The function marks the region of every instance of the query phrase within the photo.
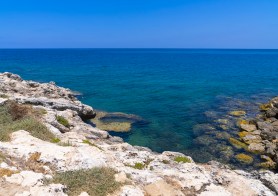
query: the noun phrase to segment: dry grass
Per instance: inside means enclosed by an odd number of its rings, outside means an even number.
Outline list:
[[[69,171],[61,173],[56,173],[58,174],[54,175],[53,180],[52,180],[47,183],[59,183],[63,184],[67,186],[68,191],[67,193],[71,196],[79,195],[80,193],[84,191],[93,196],[105,196],[109,193],[111,193],[115,191],[119,188],[121,184],[115,181],[114,176],[116,172],[113,169],[109,168],[92,168],[94,169],[85,170]]]
[[[0,152],[0,163],[6,160],[6,158],[4,154]]]
[[[45,173],[46,172],[44,168],[43,169],[44,164],[39,161],[41,154],[41,153],[36,152],[32,154],[31,154],[27,161],[26,160],[25,167],[35,172],[41,173]]]
[[[6,106],[8,110],[8,112],[11,116],[13,121],[22,119],[23,118],[32,114],[33,110],[31,106],[29,105],[25,105],[19,104],[13,101],[9,101],[6,105]]]
[[[0,94],[0,98],[4,98],[5,99],[10,97],[4,94]]]
[[[0,177],[7,176],[11,176],[13,174],[18,173],[14,171],[9,169],[4,168],[0,168]]]
[[[10,134],[15,131],[21,130],[25,130],[29,132],[33,136],[40,139],[47,141],[51,141],[55,137],[52,133],[48,131],[47,127],[42,123],[40,121],[38,118],[37,112],[33,110],[31,106],[18,104],[14,102],[9,102],[3,106],[0,106],[0,141],[9,141],[10,139]]]

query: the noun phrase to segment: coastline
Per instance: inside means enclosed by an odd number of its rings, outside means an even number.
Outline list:
[[[51,175],[54,171],[62,171],[84,169],[103,166],[110,167],[116,170],[121,182],[129,185],[124,185],[113,195],[158,195],[168,190],[167,195],[210,195],[214,194],[229,195],[273,195],[278,194],[278,189],[277,185],[278,175],[272,172],[267,170],[248,172],[237,170],[232,170],[228,167],[216,162],[212,162],[205,164],[200,164],[196,163],[189,157],[181,153],[175,152],[170,152],[156,153],[147,148],[134,146],[124,143],[122,139],[118,137],[113,137],[107,132],[91,126],[83,122],[84,119],[92,119],[95,115],[94,109],[89,106],[83,104],[75,98],[74,94],[68,89],[56,86],[55,83],[46,83],[42,84],[31,81],[24,81],[17,75],[9,73],[0,74],[0,90],[1,96],[0,101],[0,105],[4,105],[9,99],[21,104],[28,104],[35,108],[43,109],[47,112],[41,116],[41,120],[51,133],[53,134],[62,142],[70,144],[69,146],[60,146],[54,143],[43,141],[33,137],[25,130],[13,132],[11,136],[11,141],[7,142],[0,142],[0,152],[9,156],[10,162],[14,162],[15,167],[5,162],[4,166],[18,172],[9,176],[4,176],[4,181],[19,186],[27,188],[32,196],[31,187],[37,191],[50,191],[52,188],[42,183],[36,183],[47,175]],[[59,168],[46,174],[33,171],[32,175],[25,177],[35,179],[35,183],[31,183],[24,187],[22,183],[17,183],[14,179],[23,177],[24,170],[17,166],[15,159],[27,159],[34,153],[41,153],[38,161],[46,166],[46,163]],[[267,108],[266,113],[270,119],[277,116],[276,104],[276,102],[272,102]],[[253,123],[245,122],[241,126],[245,131],[254,133],[249,128]],[[57,116],[61,116],[67,120],[69,125],[65,126],[57,121]],[[55,186],[60,188],[57,194],[52,191],[53,195],[65,194],[61,184]],[[258,135],[265,133],[265,124],[255,126],[263,131]],[[277,162],[277,154],[274,150],[275,161]]]

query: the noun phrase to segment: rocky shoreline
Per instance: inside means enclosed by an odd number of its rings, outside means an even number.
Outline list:
[[[249,120],[241,120],[238,122],[239,130],[238,134],[239,140],[232,138],[229,139],[230,143],[251,153],[255,154],[260,155],[261,160],[264,160],[257,166],[270,169],[277,171],[278,155],[278,110],[278,97],[275,97],[268,103],[260,105],[261,113],[254,118]],[[252,161],[252,157],[242,153],[242,161]]]
[[[36,117],[47,129],[55,137],[49,141],[34,137],[29,130],[13,130],[8,141],[0,141],[0,195],[68,195],[70,188],[62,183],[46,183],[44,179],[53,179],[57,173],[104,167],[115,170],[114,181],[120,184],[117,189],[109,193],[109,195],[130,196],[189,195],[278,195],[278,175],[268,170],[261,170],[248,172],[240,170],[233,170],[226,166],[214,161],[204,164],[195,163],[192,158],[181,153],[167,151],[160,154],[153,152],[148,148],[129,145],[120,138],[110,136],[108,132],[99,129],[84,122],[84,120],[93,118],[97,113],[89,106],[82,104],[69,89],[59,87],[54,83],[40,83],[22,80],[20,76],[10,73],[2,73],[0,77],[0,106],[5,107],[10,102],[25,106],[41,112]],[[260,116],[254,120],[242,121],[239,125],[241,129],[240,134],[242,141],[238,141],[245,145],[249,149],[266,157],[266,164],[277,164],[278,98],[275,98],[268,104],[262,106],[265,115]],[[88,195],[85,190],[77,194]]]

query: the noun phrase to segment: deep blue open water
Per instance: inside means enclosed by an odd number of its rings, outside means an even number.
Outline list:
[[[242,109],[248,112],[247,118],[257,112],[258,104],[266,101],[278,94],[278,50],[194,50],[172,49],[29,49],[0,49],[0,72],[8,71],[19,74],[25,79],[43,82],[55,81],[58,85],[63,86],[82,93],[81,100],[97,109],[112,112],[121,112],[139,115],[150,123],[135,124],[129,133],[118,134],[131,144],[147,146],[156,151],[160,152],[166,150],[179,151],[192,156],[196,160],[201,162],[214,159],[230,163],[236,163],[233,156],[224,159],[219,151],[227,146],[237,154],[238,150],[230,146],[227,140],[217,138],[201,127],[209,124],[215,128],[217,133],[227,133],[235,137],[234,126],[227,125],[228,129],[222,129],[217,119],[224,118],[233,121],[232,117],[226,114],[230,111],[237,109]]]

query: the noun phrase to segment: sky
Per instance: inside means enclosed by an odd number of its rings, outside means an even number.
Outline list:
[[[0,0],[0,48],[225,48],[278,49],[278,0],[77,0]]]

